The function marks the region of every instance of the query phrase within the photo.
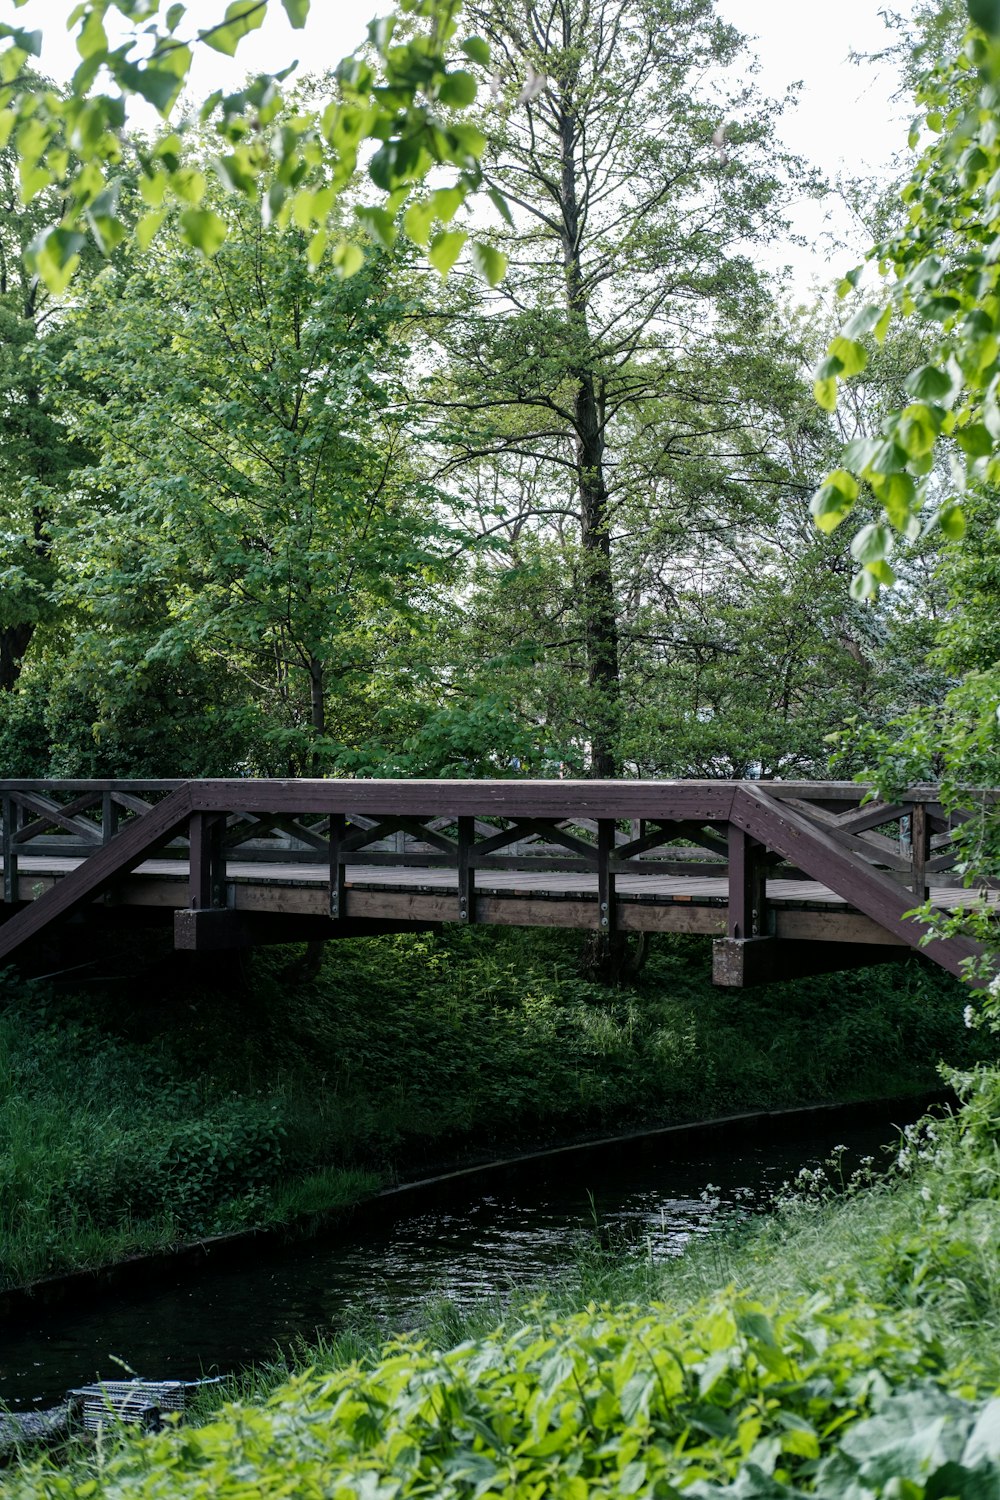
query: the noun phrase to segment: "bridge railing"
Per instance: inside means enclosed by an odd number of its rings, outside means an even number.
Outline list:
[[[616,878],[629,874],[728,877],[734,851],[726,804],[738,782],[362,782],[346,780],[247,781],[97,780],[0,781],[0,839],[6,903],[20,900],[19,873],[25,857],[76,860],[91,858],[181,787],[191,787],[199,802],[209,802],[156,848],[157,856],[188,866],[195,905],[207,891],[216,905],[229,862],[329,866],[332,908],[337,907],[346,865],[454,870],[460,883],[459,910],[473,920],[475,870],[595,871],[606,898]],[[924,899],[930,884],[960,883],[962,815],[945,813],[935,788],[913,788],[895,804],[865,802],[866,789],[856,783],[755,783],[769,798],[802,814],[838,844]],[[767,878],[796,876],[795,863],[752,843],[736,852],[740,878],[757,883],[755,929],[762,930]],[[612,787],[620,816],[594,817],[590,808],[607,806]]]

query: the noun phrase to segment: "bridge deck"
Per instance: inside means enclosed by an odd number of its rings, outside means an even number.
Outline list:
[[[597,927],[598,875],[585,871],[509,869],[477,872],[478,897],[491,903],[482,916],[501,925],[552,925],[589,929]],[[727,928],[729,884],[727,875],[679,876],[652,874],[618,875],[614,889],[620,924],[628,930],[722,932]],[[346,916],[375,920],[439,921],[456,919],[457,873],[449,869],[345,865]],[[780,878],[765,880],[767,906],[774,910],[776,934],[903,947],[903,941],[855,910],[845,898],[816,881]],[[227,909],[307,915],[327,915],[329,871],[319,865],[229,860],[226,867]],[[114,904],[177,909],[186,905],[190,871],[185,859],[150,859],[137,866],[114,892]],[[85,863],[82,859],[28,855],[18,859],[20,901],[35,899]],[[982,899],[978,891],[941,885],[929,887],[930,902],[940,910],[958,910]],[[1000,901],[1000,891],[987,897],[995,907]],[[848,915],[851,922],[823,920]]]

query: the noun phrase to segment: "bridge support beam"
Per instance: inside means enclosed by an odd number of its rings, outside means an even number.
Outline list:
[[[749,938],[720,938],[713,942],[713,984],[726,988],[749,988],[765,984],[903,961],[913,952],[908,948],[865,943],[802,941],[764,936]]]
[[[174,911],[174,948],[180,951],[204,953],[246,949],[265,945],[308,942],[399,933],[437,930],[441,924],[433,922],[357,919],[331,922],[326,916],[290,913],[244,912],[218,908]]]

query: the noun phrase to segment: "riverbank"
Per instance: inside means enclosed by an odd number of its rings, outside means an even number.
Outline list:
[[[349,1206],[389,1182],[565,1140],[720,1114],[915,1091],[934,1086],[938,1058],[968,1064],[982,1043],[963,1026],[961,987],[918,963],[740,993],[713,990],[708,978],[708,946],[697,940],[663,940],[634,985],[611,990],[579,978],[574,934],[457,932],[330,944],[318,973],[306,972],[294,951],[264,953],[227,985],[200,982],[179,957],[137,949],[120,956],[119,966],[56,986],[3,976],[0,1029],[0,1288],[254,1226],[297,1225]]]
[[[578,1500],[590,1495],[693,1496],[769,1500],[808,1495],[873,1497],[986,1496],[1000,1485],[997,1388],[1000,1377],[1000,1194],[996,1174],[1000,1072],[982,1069],[957,1081],[967,1103],[958,1118],[907,1132],[889,1179],[843,1181],[837,1152],[824,1173],[810,1172],[778,1213],[712,1236],[663,1264],[595,1238],[541,1296],[514,1298],[500,1323],[493,1304],[469,1312],[437,1304],[415,1334],[385,1344],[364,1329],[308,1351],[292,1366],[257,1371],[229,1391],[222,1410],[205,1408],[183,1432],[106,1438],[98,1455],[75,1448],[10,1475],[10,1496],[212,1494],[267,1493],[294,1478],[297,1493],[436,1495],[465,1500],[494,1493],[541,1493]]]

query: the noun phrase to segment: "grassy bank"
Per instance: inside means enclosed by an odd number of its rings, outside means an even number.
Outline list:
[[[957,985],[917,963],[741,993],[714,991],[708,980],[708,945],[697,940],[663,940],[634,986],[610,990],[577,975],[578,938],[574,934],[457,932],[442,936],[400,937],[330,945],[318,974],[305,973],[295,951],[274,950],[219,984],[167,954],[137,948],[114,973],[103,964],[88,984],[25,983],[7,972],[0,996],[0,1278],[5,1285],[226,1229],[288,1222],[356,1200],[382,1181],[478,1155],[543,1144],[586,1132],[830,1099],[884,1095],[933,1085],[937,1058],[967,1064],[979,1043],[962,1025],[963,994]]]
[[[366,1349],[363,1334],[313,1351],[300,1368],[263,1372],[192,1427],[144,1438],[126,1432],[99,1447],[29,1464],[10,1477],[11,1497],[296,1494],[481,1500],[485,1497],[687,1496],[771,1500],[810,1495],[839,1500],[988,1500],[1000,1492],[1000,1072],[982,1068],[963,1079],[966,1107],[956,1120],[908,1135],[890,1179],[844,1193],[834,1161],[827,1179],[811,1176],[773,1219],[733,1227],[663,1266],[594,1243],[541,1299],[512,1306],[499,1324],[491,1307],[470,1315],[437,1308],[419,1333]]]

